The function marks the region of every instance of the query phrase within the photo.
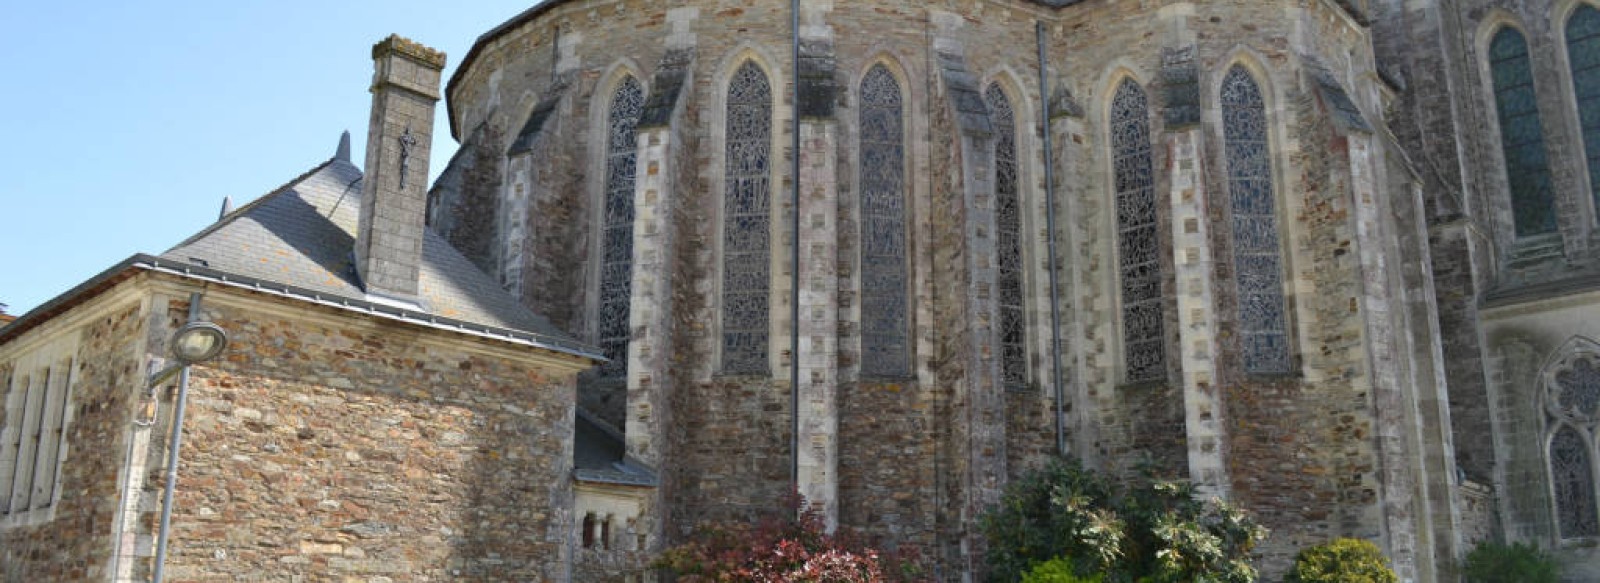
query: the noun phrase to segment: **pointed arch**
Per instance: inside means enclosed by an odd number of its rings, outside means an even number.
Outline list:
[[[1545,451],[1552,498],[1552,509],[1559,539],[1600,538],[1600,466],[1600,443],[1595,435],[1600,432],[1600,344],[1586,337],[1573,337],[1558,348],[1546,362],[1541,374],[1544,387],[1542,394],[1548,429]]]
[[[771,216],[773,108],[771,83],[767,73],[754,59],[745,59],[733,72],[726,87],[724,130],[721,301],[721,366],[725,373],[760,374],[769,372],[771,257],[772,224]]]
[[[1553,186],[1538,108],[1534,77],[1528,45],[1521,31],[1511,25],[1502,25],[1490,38],[1487,51],[1493,98],[1496,108],[1515,235],[1520,238],[1555,233],[1557,225]]]
[[[909,373],[909,261],[907,244],[904,99],[901,83],[888,68],[880,63],[871,67],[863,77],[858,91],[860,139],[858,167],[860,172],[859,209],[860,238],[862,374],[877,376],[903,376]]]
[[[1591,437],[1571,425],[1561,423],[1550,439],[1548,452],[1558,534],[1561,539],[1586,538],[1600,536],[1600,508],[1596,501],[1594,448]]]
[[[1007,387],[1025,387],[1028,379],[1026,366],[1027,344],[1022,245],[1022,212],[1020,165],[1017,137],[1018,132],[1017,115],[1012,99],[998,80],[987,85],[984,97],[990,113],[994,134],[994,191],[996,262],[996,285],[998,313],[996,320],[999,329],[1001,377]]]
[[[1234,64],[1225,72],[1220,89],[1220,104],[1229,197],[1230,224],[1242,359],[1245,371],[1254,374],[1278,374],[1291,372],[1292,366],[1287,311],[1283,283],[1283,263],[1272,171],[1270,127],[1262,90],[1254,74],[1244,64]]]
[[[601,237],[598,299],[599,303],[596,338],[609,361],[599,368],[603,377],[624,377],[628,369],[628,346],[631,335],[630,311],[633,269],[634,228],[634,195],[637,165],[636,129],[644,106],[645,95],[642,84],[632,74],[624,74],[613,87],[607,109],[606,136],[600,230]]]
[[[1109,140],[1116,219],[1124,375],[1127,382],[1160,381],[1167,376],[1166,364],[1160,244],[1155,187],[1155,174],[1150,136],[1151,128],[1148,97],[1143,88],[1131,77],[1123,77],[1116,87],[1109,105]]]
[[[1572,87],[1580,125],[1580,131],[1591,192],[1590,197],[1598,219],[1600,216],[1600,8],[1580,1],[1566,19],[1563,30]]]

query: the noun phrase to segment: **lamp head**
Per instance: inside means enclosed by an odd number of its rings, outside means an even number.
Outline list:
[[[228,343],[227,335],[221,327],[211,322],[191,322],[184,325],[175,333],[171,342],[171,350],[174,357],[185,366],[214,359],[225,349]]]

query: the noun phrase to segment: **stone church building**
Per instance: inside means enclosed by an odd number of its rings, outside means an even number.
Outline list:
[[[941,580],[962,581],[983,571],[977,520],[1011,478],[1059,455],[1122,475],[1149,466],[1248,508],[1272,531],[1257,560],[1267,581],[1279,579],[1298,549],[1342,536],[1375,541],[1405,581],[1456,581],[1455,563],[1481,541],[1529,542],[1554,552],[1568,581],[1600,581],[1600,3],[1593,0],[850,0],[545,0],[482,35],[444,81],[442,55],[398,38],[380,44],[366,172],[338,157],[264,199],[334,217],[341,189],[362,180],[360,203],[324,239],[280,237],[326,271],[266,271],[260,281],[295,275],[314,296],[420,308],[409,328],[327,305],[300,318],[353,318],[358,347],[438,346],[428,318],[466,322],[446,343],[507,360],[381,358],[361,371],[410,379],[411,390],[342,388],[325,375],[305,382],[306,398],[342,399],[382,411],[459,381],[488,396],[450,398],[523,417],[470,430],[351,429],[354,437],[433,444],[539,435],[532,449],[483,444],[471,465],[486,486],[441,521],[452,552],[405,554],[432,577],[590,581],[638,578],[648,557],[706,522],[769,514],[792,485],[832,524],[925,550]],[[118,317],[171,327],[193,286],[160,278],[225,277],[252,265],[263,250],[229,237],[229,229],[272,205],[246,206],[167,254],[122,267],[163,299]],[[281,525],[239,509],[269,501],[201,495],[182,503],[306,532],[295,556],[352,577],[384,563],[340,551],[365,536],[410,549],[370,519],[324,517],[314,496]],[[0,378],[10,378],[6,412],[31,403],[16,382],[52,329],[66,330],[86,299],[47,305],[0,330]],[[259,354],[233,364],[199,368],[219,419],[235,419],[261,363]],[[408,177],[425,167],[435,99],[461,147],[432,186]],[[472,483],[401,455],[397,475],[449,506]],[[456,290],[457,304],[418,292],[415,260],[382,255],[387,232],[421,241],[423,290]],[[41,538],[39,512],[0,520],[0,552]],[[212,573],[243,545],[190,548],[191,575]],[[148,533],[109,519],[79,521],[134,549]],[[494,382],[405,373],[409,366],[501,371]],[[0,488],[39,478],[19,471],[21,445],[0,452]],[[231,320],[279,349],[296,328],[265,330],[243,311]],[[336,492],[374,487],[335,471],[321,486]],[[219,285],[235,306],[264,301],[261,291]],[[13,423],[9,412],[0,446],[29,443]],[[100,346],[107,331],[85,331],[74,346]],[[62,297],[109,294],[105,281]],[[531,394],[508,387],[521,377],[542,388]],[[280,560],[259,572],[302,572]],[[461,532],[484,514],[503,521]],[[258,406],[237,424],[265,423]],[[98,330],[123,321],[80,319]]]

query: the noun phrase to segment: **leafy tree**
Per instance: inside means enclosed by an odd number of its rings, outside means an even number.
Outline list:
[[[1349,538],[1340,538],[1333,541],[1301,550],[1297,555],[1295,565],[1285,578],[1285,583],[1397,583],[1398,578],[1388,566],[1386,559],[1374,544],[1366,540]]]
[[[1267,533],[1243,512],[1219,500],[1200,500],[1190,484],[1144,476],[1128,484],[1117,484],[1070,461],[1057,461],[1008,484],[999,506],[983,516],[983,528],[989,543],[990,580],[1005,582],[1021,580],[1031,569],[1058,557],[1070,558],[1078,576],[1102,574],[1109,583],[1251,583],[1257,574],[1248,561],[1249,552]]]
[[[882,553],[861,542],[855,534],[842,530],[834,535],[826,534],[820,515],[811,510],[800,511],[805,501],[795,493],[783,499],[781,517],[770,517],[753,524],[735,523],[715,524],[700,528],[692,540],[665,551],[651,566],[673,572],[681,583],[739,582],[754,581],[777,583],[880,583],[924,581],[915,549],[906,548],[897,553]]]
[[[1494,543],[1482,543],[1467,555],[1463,571],[1466,581],[1470,583],[1555,583],[1559,580],[1557,565],[1553,557],[1538,547],[1530,544],[1517,543],[1510,545]]]
[[[1038,564],[1025,574],[1022,579],[1022,583],[1102,583],[1104,577],[1098,574],[1085,577],[1078,577],[1069,558],[1058,557]]]

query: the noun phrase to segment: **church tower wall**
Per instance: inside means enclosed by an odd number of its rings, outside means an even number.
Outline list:
[[[538,110],[549,110],[531,155],[510,154],[503,200],[531,194],[522,239],[501,242],[543,260],[522,263],[521,281],[550,282],[523,297],[582,337],[594,339],[601,314],[598,220],[602,190],[602,114],[620,70],[636,74],[653,100],[670,51],[693,48],[670,122],[640,133],[640,178],[634,195],[636,218],[633,277],[629,370],[619,384],[585,383],[579,399],[628,433],[631,453],[660,463],[662,542],[681,540],[698,522],[761,515],[789,486],[790,362],[801,366],[802,464],[815,504],[839,524],[930,549],[952,573],[982,564],[974,521],[1008,479],[1056,455],[1051,306],[1059,308],[1066,454],[1126,476],[1148,461],[1159,474],[1192,479],[1256,511],[1275,533],[1265,547],[1267,573],[1280,572],[1297,549],[1341,535],[1378,540],[1408,576],[1431,579],[1433,518],[1420,507],[1438,499],[1440,440],[1414,431],[1427,392],[1404,388],[1437,370],[1436,337],[1415,322],[1432,304],[1390,291],[1423,277],[1399,264],[1421,252],[1415,237],[1392,241],[1415,217],[1386,217],[1412,189],[1391,174],[1410,170],[1377,129],[1380,87],[1364,14],[1355,3],[1153,3],[1083,2],[1062,8],[1009,0],[931,6],[900,2],[805,3],[800,25],[806,56],[828,61],[831,73],[803,60],[801,88],[794,88],[787,6],[593,1],[553,2],[481,41],[449,87],[454,127],[499,126],[511,150]],[[1266,166],[1281,261],[1278,276],[1289,364],[1275,373],[1248,372],[1240,312],[1254,297],[1239,294],[1231,189],[1236,185],[1220,93],[1235,66],[1247,72],[1261,93]],[[747,128],[728,118],[731,82],[748,63],[764,74],[768,89],[767,251],[764,366],[728,371],[726,335],[728,136]],[[1156,296],[1158,372],[1130,383],[1116,162],[1110,116],[1125,79],[1146,95]],[[903,193],[904,369],[885,375],[871,308],[883,270],[863,254],[883,249],[878,209],[862,206],[890,185]],[[897,86],[902,141],[898,177],[885,183],[885,164],[865,160],[863,141],[888,142],[862,115],[893,111],[861,88],[875,74]],[[1054,146],[1056,232],[1047,230],[1043,138]],[[791,274],[800,271],[800,354],[789,354]],[[798,265],[789,263],[789,224],[798,209],[803,234]],[[1043,25],[1049,86],[1039,87],[1035,28]],[[832,84],[829,113],[812,116],[806,100]],[[1013,125],[1008,151],[996,126],[1002,108]],[[1017,207],[1007,211],[997,196],[1013,180]],[[1058,267],[1045,258],[1051,237],[1061,246]],[[801,117],[800,151],[792,150],[795,107]],[[1008,355],[1021,355],[1020,373],[1009,377]],[[1053,266],[1061,277],[1053,298],[1047,278]],[[801,207],[791,206],[792,181],[799,180]]]

